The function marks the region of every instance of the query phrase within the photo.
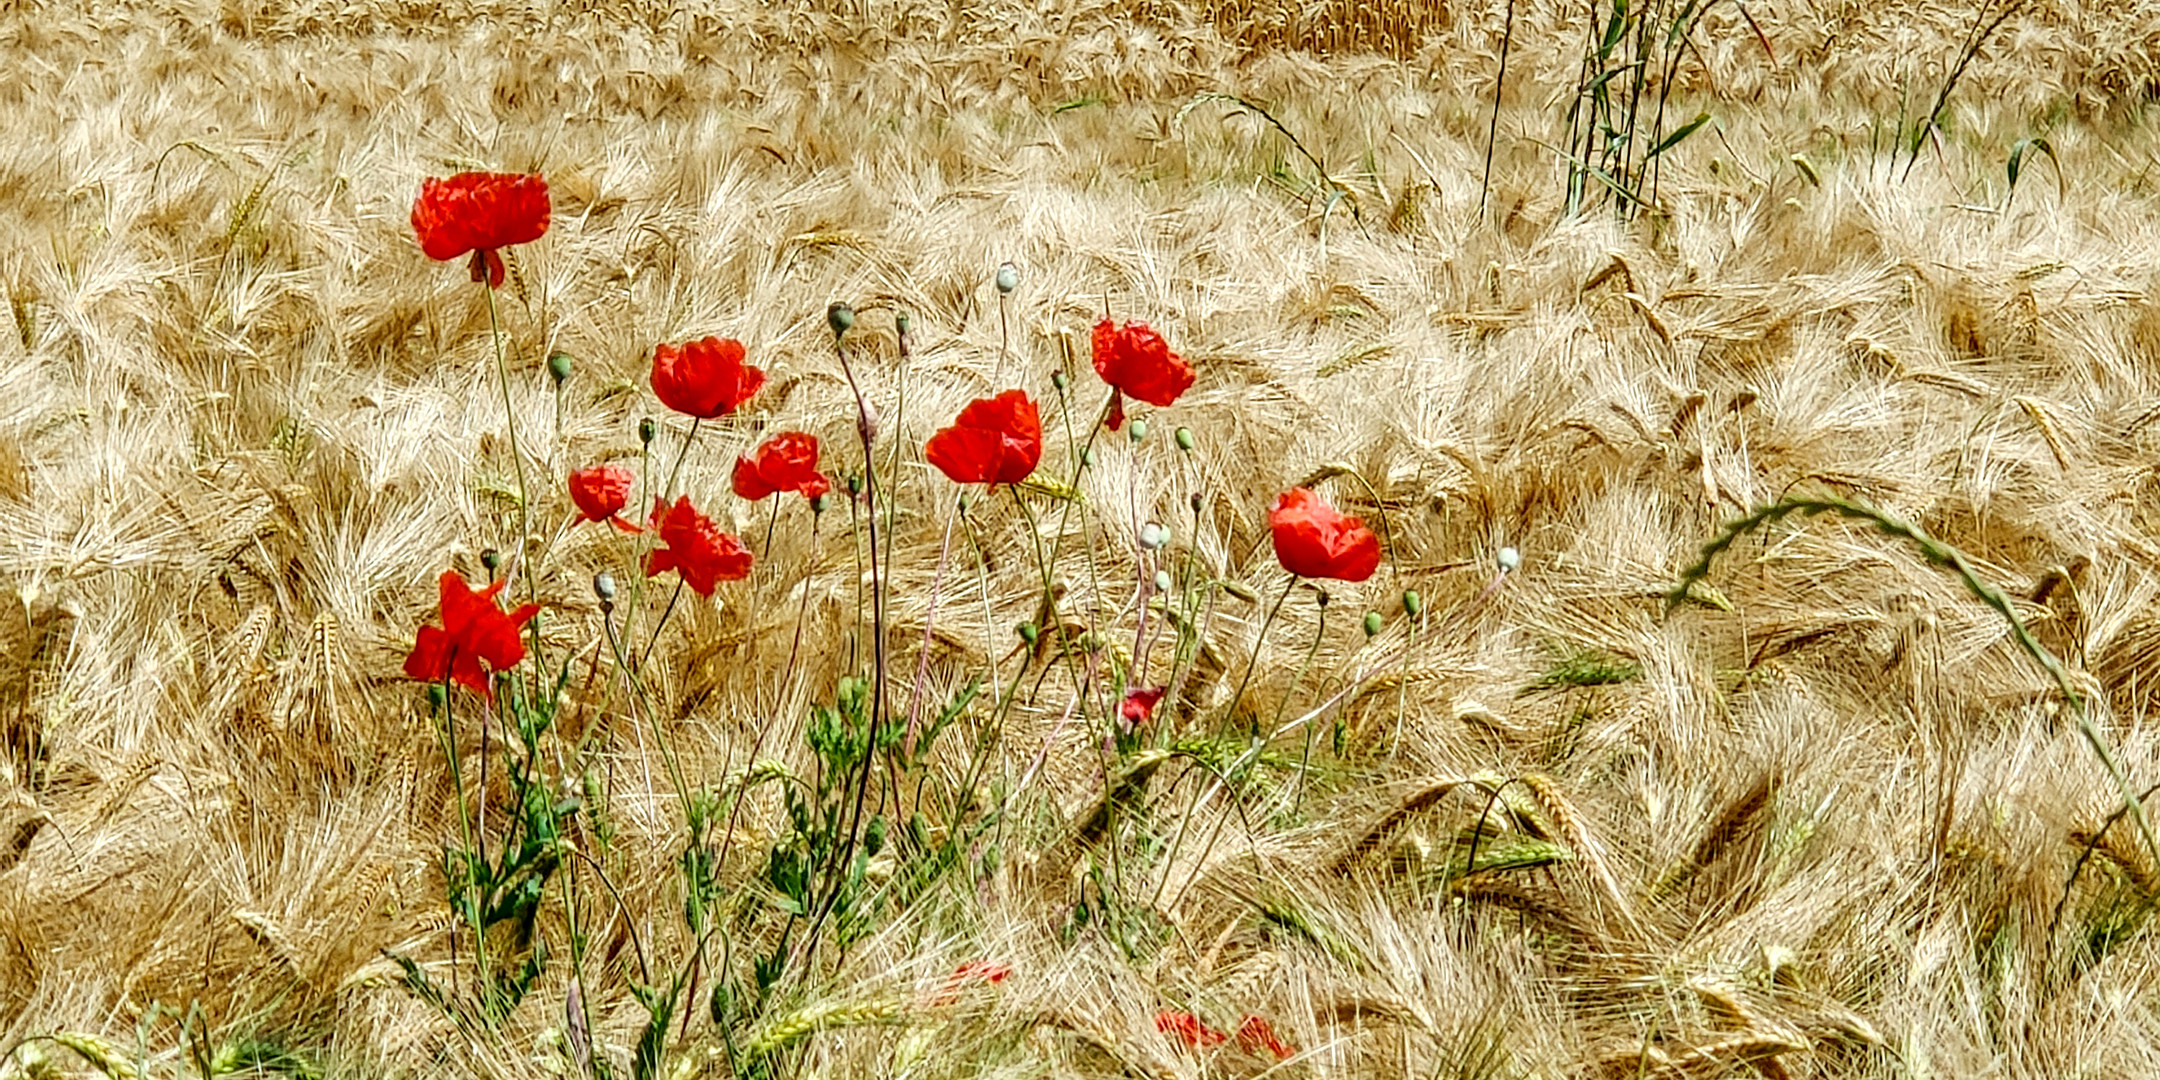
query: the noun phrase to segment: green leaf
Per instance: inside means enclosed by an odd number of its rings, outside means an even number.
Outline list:
[[[1675,130],[1655,145],[1645,157],[1645,161],[1655,158],[1693,134],[1711,119],[1711,114],[1707,110]]]

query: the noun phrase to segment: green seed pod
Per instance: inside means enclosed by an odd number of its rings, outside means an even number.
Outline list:
[[[1021,622],[1016,628],[1017,635],[1031,648],[1039,642],[1039,630],[1033,622]]]
[[[1055,388],[1062,395],[1070,389],[1070,377],[1061,369],[1053,372],[1052,381]]]
[[[854,325],[855,313],[851,306],[844,302],[835,302],[829,305],[827,313],[828,322],[837,339],[847,333]]]
[[[427,698],[431,711],[442,711],[447,701],[445,687],[439,683],[430,683],[427,687]]]
[[[1181,426],[1175,430],[1174,437],[1177,447],[1182,451],[1189,452],[1193,450],[1195,443],[1194,435],[1190,428]]]
[[[1414,590],[1406,590],[1402,596],[1402,606],[1407,615],[1414,618],[1420,615],[1422,611],[1422,599],[1419,593]]]
[[[1384,626],[1383,617],[1377,611],[1368,611],[1364,618],[1364,631],[1368,638],[1376,636],[1381,632]]]
[[[549,373],[554,383],[558,386],[569,378],[573,372],[574,363],[572,357],[567,353],[558,351],[551,354],[548,358],[547,365]]]
[[[1145,420],[1136,418],[1131,421],[1129,427],[1129,435],[1134,444],[1144,441],[1148,432],[1148,426]]]
[[[809,504],[814,514],[822,514],[829,506],[829,493],[821,492],[809,500]]]
[[[638,434],[642,444],[649,446],[655,439],[657,432],[657,423],[651,416],[641,419],[638,429]]]
[[[1001,295],[1010,295],[1017,289],[1018,279],[1017,267],[1012,262],[1005,262],[998,267],[995,277],[995,286]]]
[[[1096,456],[1092,447],[1084,447],[1082,454],[1082,463],[1083,467],[1090,468],[1096,464]]]
[[[492,574],[498,571],[502,562],[502,555],[495,549],[489,548],[482,551],[480,558],[484,567]]]
[[[863,489],[863,479],[860,473],[850,472],[845,479],[845,487],[851,497],[860,495]]]
[[[1496,560],[1499,570],[1504,573],[1513,572],[1521,566],[1521,556],[1515,547],[1502,547],[1498,552]]]
[[[909,312],[903,310],[895,313],[894,318],[895,329],[898,334],[904,336],[910,334],[911,324],[911,316]]]
[[[1158,569],[1154,576],[1154,584],[1157,592],[1166,593],[1172,589],[1173,583],[1170,573],[1164,569]]]
[[[1200,493],[1196,492],[1190,496],[1188,501],[1192,512],[1196,515],[1200,514],[1204,507],[1204,501],[1203,497]]]

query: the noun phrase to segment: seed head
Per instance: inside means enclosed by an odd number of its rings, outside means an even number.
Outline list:
[[[1496,559],[1499,570],[1503,573],[1508,573],[1517,570],[1521,564],[1521,557],[1517,549],[1511,546],[1500,548]]]
[[[1181,451],[1190,452],[1194,449],[1195,442],[1193,433],[1190,428],[1181,426],[1175,430],[1174,437],[1176,444]]]
[[[845,302],[836,301],[829,305],[827,313],[828,323],[837,339],[845,335],[854,324],[855,313],[851,306]]]
[[[995,280],[996,287],[1001,294],[1010,296],[1018,287],[1018,274],[1017,267],[1009,261],[1001,264],[996,271]]]
[[[574,363],[572,358],[567,352],[553,352],[548,358],[547,365],[551,380],[558,386],[568,379],[573,372]]]
[[[1365,616],[1363,625],[1365,633],[1368,638],[1377,636],[1382,630],[1384,626],[1383,617],[1377,611],[1368,611]]]
[[[638,429],[638,434],[642,444],[648,446],[654,441],[657,431],[656,421],[650,417],[641,419]]]

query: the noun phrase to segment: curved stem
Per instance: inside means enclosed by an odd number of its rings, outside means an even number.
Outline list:
[[[1258,654],[1263,646],[1268,632],[1288,597],[1299,581],[1299,575],[1291,574],[1282,593],[1267,615],[1256,638],[1246,672],[1224,716],[1234,720],[1239,705],[1249,685],[1257,665]],[[1256,741],[1259,737],[1260,731],[1256,715],[1251,722],[1249,735]]]

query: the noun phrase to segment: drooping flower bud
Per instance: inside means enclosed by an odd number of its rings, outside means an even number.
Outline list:
[[[1004,295],[1011,295],[1018,287],[1018,274],[1017,267],[1009,261],[1001,264],[996,271],[995,284],[999,292]]]
[[[850,472],[845,479],[845,487],[851,497],[860,496],[863,489],[863,479],[861,474],[857,472]]]
[[[1070,377],[1061,369],[1053,372],[1052,381],[1056,390],[1062,395],[1070,388]]]
[[[574,363],[572,358],[567,352],[553,352],[548,358],[547,365],[551,380],[558,386],[567,380],[573,372]]]
[[[1039,642],[1039,630],[1033,622],[1021,622],[1016,628],[1017,635],[1031,648]]]

